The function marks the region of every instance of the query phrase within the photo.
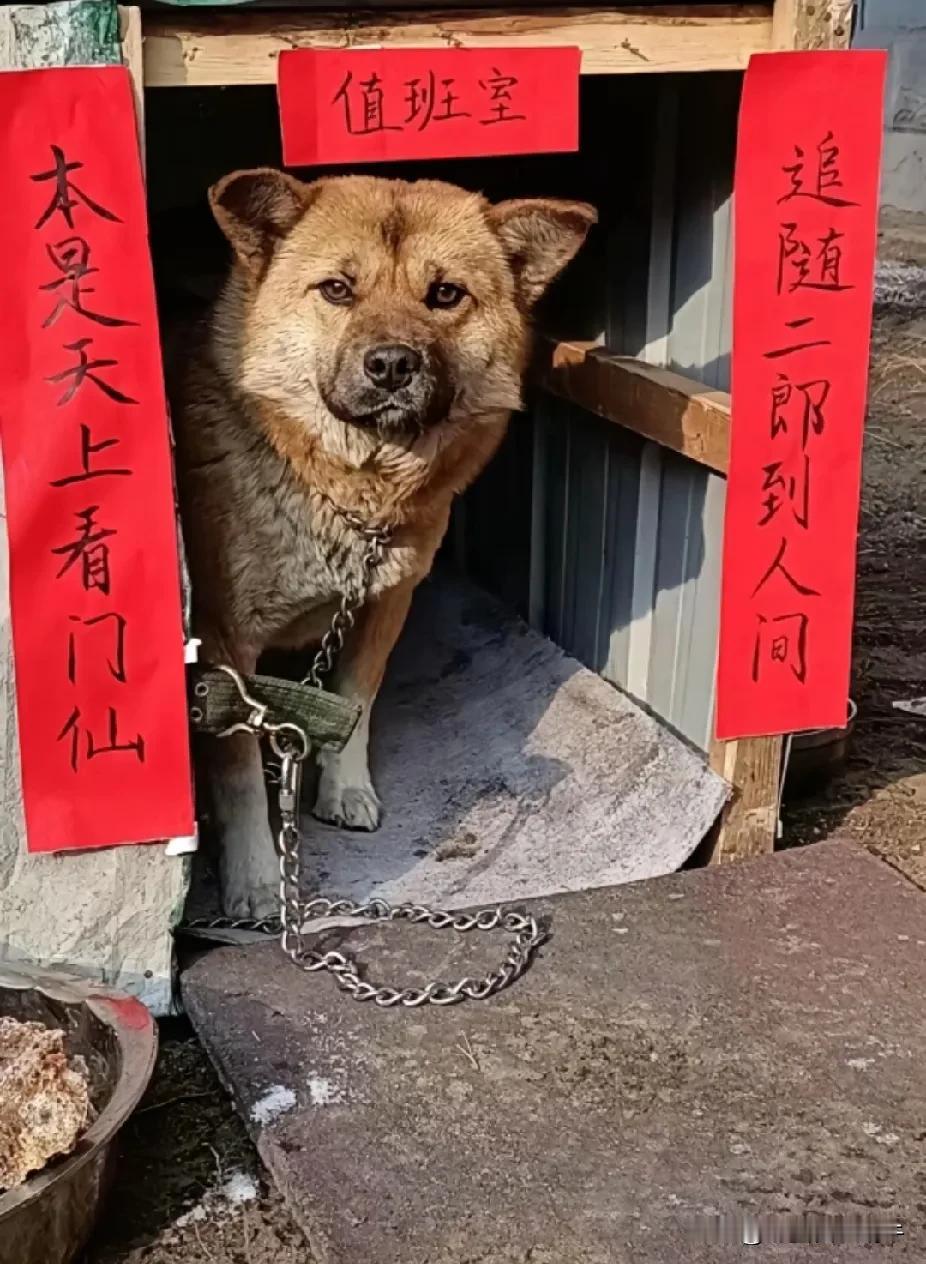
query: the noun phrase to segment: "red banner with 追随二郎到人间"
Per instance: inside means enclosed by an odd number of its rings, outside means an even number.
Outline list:
[[[5,244],[0,311],[0,424],[10,556],[10,592],[26,842],[31,852],[87,848],[189,835],[194,830],[185,695],[183,633],[170,448],[134,102],[128,71],[121,67],[13,71],[0,75],[0,159],[6,191],[0,203],[0,236]]]
[[[863,427],[866,403],[886,54],[874,50],[755,54],[746,73],[740,114],[735,177],[733,333],[731,445],[725,516],[716,720],[716,734],[722,739],[844,726],[847,716]]]

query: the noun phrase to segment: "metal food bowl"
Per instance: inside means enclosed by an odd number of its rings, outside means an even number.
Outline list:
[[[67,1054],[82,1056],[90,1072],[91,1096],[96,1115],[73,1151],[0,1196],[0,1264],[68,1264],[86,1243],[98,1216],[111,1164],[114,1138],[143,1095],[153,1071],[157,1047],[156,1029],[148,1010],[135,999],[60,973],[0,965],[0,1015],[64,1030]]]
[[[844,768],[857,715],[857,705],[850,699],[848,703],[847,722],[845,728],[831,728],[812,730],[793,736],[785,777],[784,792],[786,798],[797,797],[817,791]]]

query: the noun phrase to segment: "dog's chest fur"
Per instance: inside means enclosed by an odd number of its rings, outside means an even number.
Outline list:
[[[323,636],[341,594],[357,589],[368,543],[336,507],[338,487],[324,492],[322,479],[312,483],[277,449],[255,421],[212,375],[198,372],[194,395],[180,412],[177,438],[181,496],[186,522],[197,524],[188,541],[196,609],[197,633],[229,650],[236,647],[302,646]],[[428,571],[449,512],[449,495],[427,513],[425,523],[399,525],[375,571],[367,594],[370,598],[406,580],[419,578]]]

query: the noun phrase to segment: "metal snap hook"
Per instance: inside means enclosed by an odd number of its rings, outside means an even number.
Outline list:
[[[216,667],[230,677],[233,681],[243,702],[251,709],[247,721],[234,724],[218,733],[218,737],[226,737],[238,732],[262,733],[267,729],[266,718],[269,707],[249,694],[244,679],[241,674],[231,667],[225,664],[221,664]]]
[[[304,761],[308,755],[310,747],[306,733],[298,725],[288,722],[284,722],[277,725],[266,725],[265,730],[268,735],[271,748],[276,756],[282,760],[288,758],[297,763]]]

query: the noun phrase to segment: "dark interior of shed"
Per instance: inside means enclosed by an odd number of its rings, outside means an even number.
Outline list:
[[[731,165],[739,76],[702,74],[697,76],[591,76],[581,79],[581,149],[573,154],[382,164],[362,168],[371,175],[409,179],[442,179],[482,192],[493,201],[515,196],[556,196],[588,200],[599,209],[599,224],[573,264],[545,296],[535,317],[538,329],[559,339],[600,341],[619,354],[638,355],[647,341],[647,297],[653,205],[653,176],[660,106],[667,82],[674,78],[679,95],[678,180],[689,179],[685,169],[701,163],[706,148]],[[218,89],[151,90],[146,97],[146,155],[154,264],[165,333],[176,320],[212,298],[229,264],[227,246],[209,211],[206,192],[212,183],[231,170],[260,166],[282,166],[278,110],[272,87],[237,87]],[[458,505],[442,555],[523,616],[528,618],[535,450],[532,389],[528,383],[526,412],[514,418],[502,450]],[[593,651],[571,644],[555,621],[542,629],[598,670]],[[612,439],[636,452],[641,445],[636,435],[611,427]],[[344,169],[294,170],[306,181]],[[584,414],[567,422],[581,428],[602,425]],[[557,552],[556,532],[544,547]],[[558,462],[555,436],[549,460]]]

